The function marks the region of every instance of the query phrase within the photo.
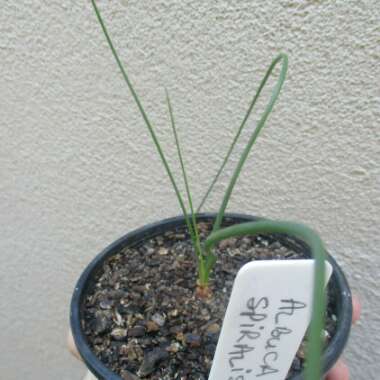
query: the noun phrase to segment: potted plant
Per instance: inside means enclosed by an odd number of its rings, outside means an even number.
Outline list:
[[[245,263],[255,260],[315,258],[315,268],[313,299],[313,314],[310,329],[295,357],[287,378],[295,380],[316,380],[333,365],[340,355],[348,338],[352,315],[351,293],[343,273],[333,258],[326,253],[322,242],[318,235],[308,227],[297,223],[273,221],[240,214],[226,214],[225,210],[243,166],[279,95],[286,76],[288,61],[286,54],[279,54],[270,65],[256,93],[220,168],[198,208],[194,208],[170,99],[166,91],[170,119],[186,191],[186,202],[183,197],[157,138],[154,129],[115,49],[95,1],[91,2],[108,43],[151,136],[177,197],[183,215],[148,225],[129,233],[106,248],[87,266],[76,285],[71,304],[71,326],[75,343],[81,356],[96,378],[109,380],[164,379],[207,379],[236,273]],[[237,164],[217,214],[201,213],[201,209],[224,168],[268,79],[277,65],[281,65],[280,74],[269,101]],[[325,258],[332,264],[333,274],[325,293],[324,286]],[[237,376],[230,379],[244,380],[244,376]]]

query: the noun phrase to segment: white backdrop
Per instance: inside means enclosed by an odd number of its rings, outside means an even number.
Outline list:
[[[290,60],[289,75],[278,104],[248,162],[230,204],[230,210],[276,218],[303,221],[317,229],[346,272],[353,289],[362,296],[363,320],[354,330],[346,354],[355,380],[376,379],[380,370],[379,317],[380,302],[378,285],[380,234],[379,161],[380,157],[379,108],[379,28],[380,8],[376,1],[282,0],[278,1],[122,0],[99,2],[117,46],[171,159],[175,162],[175,151],[165,106],[164,85],[170,90],[195,199],[199,201],[222,158],[258,84],[272,58],[280,51],[288,52]],[[150,222],[180,213],[176,200],[135,106],[123,82],[96,21],[89,1],[22,0],[2,2],[0,14],[0,307],[0,378],[7,380],[75,380],[83,376],[83,368],[66,352],[65,343],[71,294],[75,281],[89,260],[105,246],[128,231]],[[217,209],[228,177],[236,160],[236,155],[205,209]],[[256,114],[248,125],[253,128]]]

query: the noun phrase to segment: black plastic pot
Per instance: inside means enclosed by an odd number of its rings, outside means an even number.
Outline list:
[[[169,230],[185,225],[183,216],[180,216],[153,223],[131,232],[116,241],[105,249],[92,260],[80,277],[76,285],[71,302],[71,313],[70,317],[71,327],[75,343],[80,354],[89,369],[98,379],[113,380],[122,380],[120,376],[110,371],[95,355],[90,348],[83,332],[81,324],[82,302],[93,279],[95,274],[101,268],[104,261],[109,257],[119,252],[127,246],[135,245]],[[333,268],[333,273],[330,282],[336,302],[337,330],[329,345],[324,352],[323,357],[323,369],[326,373],[337,360],[341,354],[347,341],[350,330],[352,318],[352,304],[351,293],[346,279],[342,271],[334,259],[328,254],[328,259]],[[239,223],[258,220],[258,218],[246,215],[238,214],[226,214],[225,221],[230,224]],[[200,214],[197,221],[209,221],[215,219],[215,214]],[[302,373],[291,378],[291,380],[303,380],[304,377]],[[302,244],[307,254],[310,254],[308,247]],[[282,243],[286,244],[286,238]],[[280,236],[278,240],[282,240]]]

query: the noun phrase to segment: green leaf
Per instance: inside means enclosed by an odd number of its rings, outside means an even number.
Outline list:
[[[286,54],[281,53],[273,60],[266,73],[253,100],[245,118],[247,120],[252,111],[253,107],[260,95],[274,69],[278,63],[282,62],[282,65],[279,77],[273,91],[270,99],[258,123],[245,148],[236,167],[224,196],[223,200],[213,227],[213,232],[220,228],[224,215],[224,213],[232,193],[234,187],[241,172],[243,166],[260,132],[264,126],[267,119],[270,114],[279,95],[282,87],[285,80],[288,66],[288,59]]]
[[[175,180],[172,172],[166,159],[163,151],[151,123],[139,98],[128,76],[127,72],[122,63],[113,44],[99,10],[96,4],[95,0],[91,0],[94,9],[98,20],[100,24],[109,46],[125,81],[135,101],[143,119],[148,130],[162,162],[169,178],[178,200],[179,204],[184,215],[186,220],[187,226],[189,230],[190,234],[192,234],[192,227],[188,220],[187,215],[187,211]]]
[[[168,106],[170,116],[171,124],[177,150],[178,157],[179,159],[186,191],[187,196],[191,214],[192,222],[193,240],[195,243],[195,250],[199,260],[203,261],[202,251],[201,249],[199,235],[197,225],[196,216],[194,212],[192,198],[190,188],[183,158],[180,145],[172,107],[168,91],[166,90],[166,98]]]
[[[250,222],[238,224],[215,231],[208,237],[204,245],[206,253],[210,255],[213,248],[219,241],[233,237],[248,235],[267,234],[277,233],[290,235],[298,238],[305,242],[311,249],[312,255],[315,260],[313,298],[312,315],[312,319],[309,331],[309,340],[307,352],[306,380],[321,380],[322,331],[324,324],[324,319],[326,303],[326,295],[324,290],[325,276],[325,251],[323,243],[318,234],[308,227],[297,223],[265,220],[264,221]]]

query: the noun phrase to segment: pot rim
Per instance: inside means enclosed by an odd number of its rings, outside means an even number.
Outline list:
[[[92,259],[80,276],[76,284],[72,297],[70,311],[70,323],[72,332],[77,349],[88,368],[97,378],[109,380],[123,380],[120,376],[108,369],[104,363],[100,361],[92,351],[89,346],[81,325],[81,310],[82,300],[92,279],[92,276],[107,258],[115,254],[127,246],[139,243],[149,237],[150,238],[176,226],[185,225],[184,216],[178,216],[145,225],[126,234],[109,245]],[[337,299],[337,328],[335,334],[327,347],[324,351],[322,357],[324,374],[328,371],[338,359],[343,351],[349,336],[352,319],[352,297],[350,289],[344,273],[335,260],[327,251],[327,259],[333,267],[333,274],[330,280],[336,287],[341,298]],[[234,213],[226,213],[224,219],[235,221],[239,223],[250,221],[256,221],[264,219],[244,214]],[[215,213],[201,213],[197,215],[197,221],[202,221],[214,219],[216,215]],[[305,380],[302,372],[294,376],[289,380]]]

